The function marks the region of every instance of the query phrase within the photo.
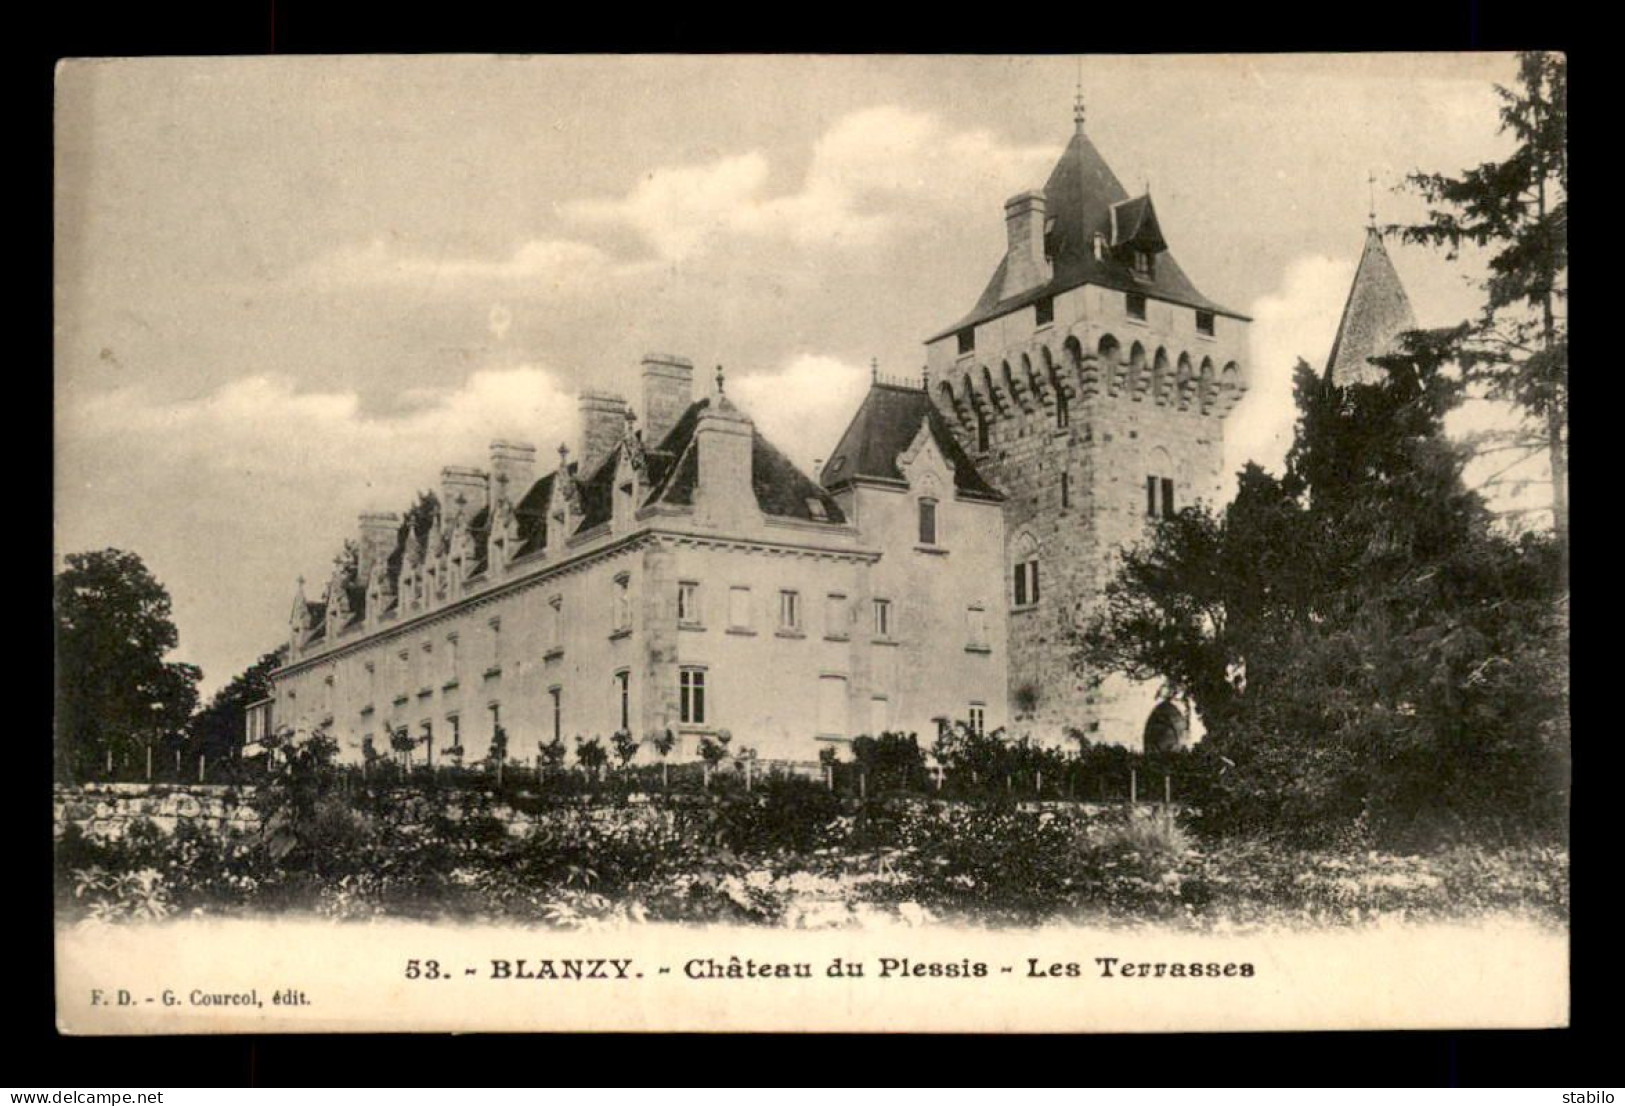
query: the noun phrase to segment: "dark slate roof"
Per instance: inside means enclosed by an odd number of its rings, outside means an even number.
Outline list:
[[[769,516],[838,524],[845,523],[845,516],[834,499],[826,490],[803,473],[782,453],[753,428],[752,433],[752,485],[759,508]],[[681,506],[692,505],[694,491],[698,481],[698,452],[694,440],[700,415],[709,405],[710,399],[701,399],[690,406],[661,444],[661,452],[676,458],[660,481],[654,485],[648,501]],[[821,504],[822,519],[815,515],[809,501]]]
[[[515,508],[515,512],[519,520],[521,544],[516,556],[522,556],[545,547],[548,531],[548,521],[547,514],[555,481],[555,473],[549,473],[534,483]]]
[[[1133,275],[1128,258],[1108,249],[1102,259],[1095,259],[1092,243],[1096,232],[1113,242],[1112,207],[1132,199],[1082,129],[1076,131],[1045,185],[1046,217],[1051,227],[1045,240],[1054,265],[1052,279],[1036,288],[1002,299],[1006,263],[1002,261],[970,314],[927,340],[932,341],[1025,306],[1043,298],[1087,284],[1143,293],[1150,297],[1239,318],[1248,318],[1205,297],[1193,285],[1169,252],[1157,254],[1152,280],[1140,280]],[[1126,214],[1140,236],[1152,231],[1161,238],[1148,195],[1119,210],[1119,222]]]
[[[1369,363],[1370,358],[1394,352],[1398,334],[1415,328],[1416,324],[1410,303],[1377,230],[1370,228],[1325,370],[1327,379],[1340,384],[1378,382],[1386,375],[1381,368]]]
[[[958,443],[947,424],[923,390],[875,382],[820,474],[825,488],[838,489],[857,477],[897,481],[904,479],[896,460],[914,441],[923,419],[928,421],[936,445],[953,469],[956,489],[962,494],[995,500],[1003,497],[986,481]]]
[[[1154,250],[1166,250],[1166,244],[1149,193],[1112,204],[1113,235],[1111,245],[1135,245]]]

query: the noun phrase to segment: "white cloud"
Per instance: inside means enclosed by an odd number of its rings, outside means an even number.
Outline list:
[[[1054,148],[1008,146],[986,131],[950,132],[934,116],[885,105],[842,116],[817,142],[801,189],[779,196],[766,195],[771,166],[760,151],[731,155],[706,164],[661,168],[649,173],[628,195],[616,200],[585,200],[563,205],[564,216],[588,225],[629,227],[642,235],[663,259],[677,260],[718,245],[730,237],[781,238],[803,247],[869,245],[928,209],[981,210],[1016,189],[1035,186],[1056,155]]]
[[[57,538],[64,551],[112,545],[137,551],[173,594],[177,623],[187,628],[180,655],[206,661],[206,676],[212,688],[282,639],[284,618],[299,573],[310,579],[312,597],[325,579],[329,559],[354,532],[358,511],[404,509],[418,490],[438,487],[441,465],[484,465],[490,441],[498,437],[530,441],[538,447],[538,472],[549,470],[559,441],[574,441],[577,416],[573,391],[562,391],[553,373],[533,365],[473,372],[457,389],[412,391],[401,413],[367,414],[354,393],[302,391],[286,377],[254,376],[236,380],[194,400],[164,403],[138,387],[105,392],[59,410],[58,490]]]
[[[783,451],[807,474],[816,477],[813,461],[827,459],[868,389],[869,371],[828,356],[802,354],[777,371],[744,375],[727,383],[728,390],[766,438]]]
[[[521,286],[538,292],[584,294],[601,289],[605,283],[644,271],[643,264],[618,262],[596,246],[572,240],[552,239],[531,240],[520,244],[509,258],[494,260],[463,257],[432,256],[407,250],[382,239],[375,239],[367,245],[340,247],[315,260],[305,271],[306,278],[319,289],[376,286],[410,286],[430,290],[513,290]]]
[[[1288,265],[1279,289],[1256,300],[1251,307],[1251,379],[1249,391],[1228,420],[1225,430],[1225,496],[1235,493],[1233,476],[1249,459],[1279,474],[1291,441],[1296,414],[1292,383],[1293,369],[1300,358],[1319,369],[1325,365],[1353,276],[1353,264],[1319,255],[1300,257]]]

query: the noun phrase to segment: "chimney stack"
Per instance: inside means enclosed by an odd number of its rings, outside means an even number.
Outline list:
[[[487,473],[474,467],[447,466],[442,469],[440,496],[442,524],[449,529],[460,515],[469,520],[488,502]]]
[[[722,368],[718,366],[717,391],[699,418],[695,433],[698,470],[694,501],[697,519],[703,525],[731,530],[758,518],[760,511],[753,488],[753,423],[724,395]]]
[[[364,512],[359,515],[359,532],[358,581],[364,585],[369,579],[374,565],[386,560],[392,551],[398,536],[400,516],[392,512]]]
[[[583,479],[587,478],[621,441],[625,433],[627,401],[619,395],[602,391],[588,390],[580,393],[578,402],[583,435],[581,460],[578,471]]]
[[[1050,264],[1045,254],[1044,241],[1047,216],[1047,200],[1042,191],[1029,191],[1018,194],[1007,201],[1005,207],[1008,243],[1002,299],[1036,288],[1052,277]]]
[[[532,444],[500,440],[490,444],[490,471],[488,503],[494,514],[498,501],[503,497],[516,506],[534,484],[536,448]]]
[[[642,358],[643,439],[647,448],[656,449],[691,404],[693,396],[693,365],[690,360],[670,354],[650,353]]]

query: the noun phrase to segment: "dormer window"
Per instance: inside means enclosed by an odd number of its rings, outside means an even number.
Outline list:
[[[1096,261],[1101,261],[1105,260],[1107,245],[1107,241],[1105,235],[1097,232],[1093,237],[1092,242],[1093,256]]]
[[[1154,256],[1150,251],[1142,249],[1135,249],[1132,253],[1131,261],[1133,272],[1136,278],[1144,280],[1151,280],[1154,276]]]

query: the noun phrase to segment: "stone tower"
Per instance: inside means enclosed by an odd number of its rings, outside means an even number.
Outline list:
[[[1223,420],[1247,387],[1247,318],[1200,294],[1171,255],[1149,193],[1130,197],[1085,132],[1081,99],[1074,134],[1042,191],[1025,192],[1006,202],[1007,252],[971,312],[927,342],[927,385],[931,398],[983,475],[1005,496],[1010,711],[1014,727],[1053,742],[1075,727],[1092,741],[1141,746],[1160,691],[1112,677],[1100,682],[1073,670],[1071,630],[1098,600],[1113,571],[1114,552],[1145,537],[1148,520],[1222,494]],[[1152,734],[1168,732],[1164,707]]]

